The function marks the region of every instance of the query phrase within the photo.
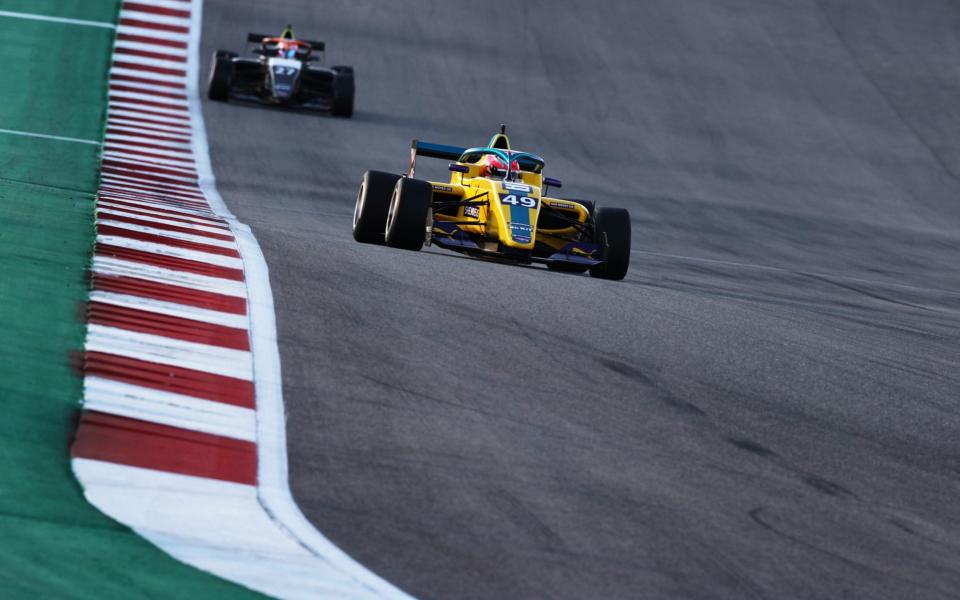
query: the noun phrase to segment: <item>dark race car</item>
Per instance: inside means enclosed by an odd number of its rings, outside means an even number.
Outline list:
[[[208,90],[209,99],[217,101],[239,100],[264,104],[331,112],[334,116],[349,117],[353,114],[354,94],[354,74],[351,66],[322,67],[325,42],[297,39],[289,26],[277,37],[254,33],[248,33],[247,44],[254,57],[241,57],[231,51],[219,50],[214,55]]]

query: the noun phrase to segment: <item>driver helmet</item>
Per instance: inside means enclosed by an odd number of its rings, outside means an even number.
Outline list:
[[[504,179],[507,174],[507,166],[506,162],[496,155],[489,154],[482,157],[480,163],[481,167],[480,172],[481,176],[499,179]],[[510,166],[511,174],[511,180],[515,180],[519,175],[520,169],[517,161],[512,161]]]
[[[297,49],[295,44],[285,41],[279,41],[277,45],[277,53],[279,57],[286,58],[295,58],[297,53]]]

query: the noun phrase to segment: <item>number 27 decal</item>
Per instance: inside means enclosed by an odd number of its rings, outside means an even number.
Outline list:
[[[506,196],[505,196],[500,199],[501,203],[516,206],[521,206],[529,208],[535,208],[537,205],[537,199],[525,196],[519,196],[515,194],[511,194]]]

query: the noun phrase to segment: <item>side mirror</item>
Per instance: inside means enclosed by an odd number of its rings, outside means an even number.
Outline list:
[[[562,187],[562,181],[548,177],[546,177],[542,180],[545,186],[560,188]]]
[[[451,172],[468,173],[470,169],[467,166],[456,163],[450,163],[448,167]]]

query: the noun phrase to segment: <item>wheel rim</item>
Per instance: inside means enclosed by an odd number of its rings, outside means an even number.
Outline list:
[[[385,228],[385,236],[389,231],[395,219],[397,206],[399,203],[399,195],[398,191],[399,185],[394,188],[389,207]]]
[[[363,208],[365,196],[365,185],[366,184],[362,183],[359,190],[356,201],[355,205],[355,209],[353,219],[353,229],[356,230],[358,223],[359,223]]]

